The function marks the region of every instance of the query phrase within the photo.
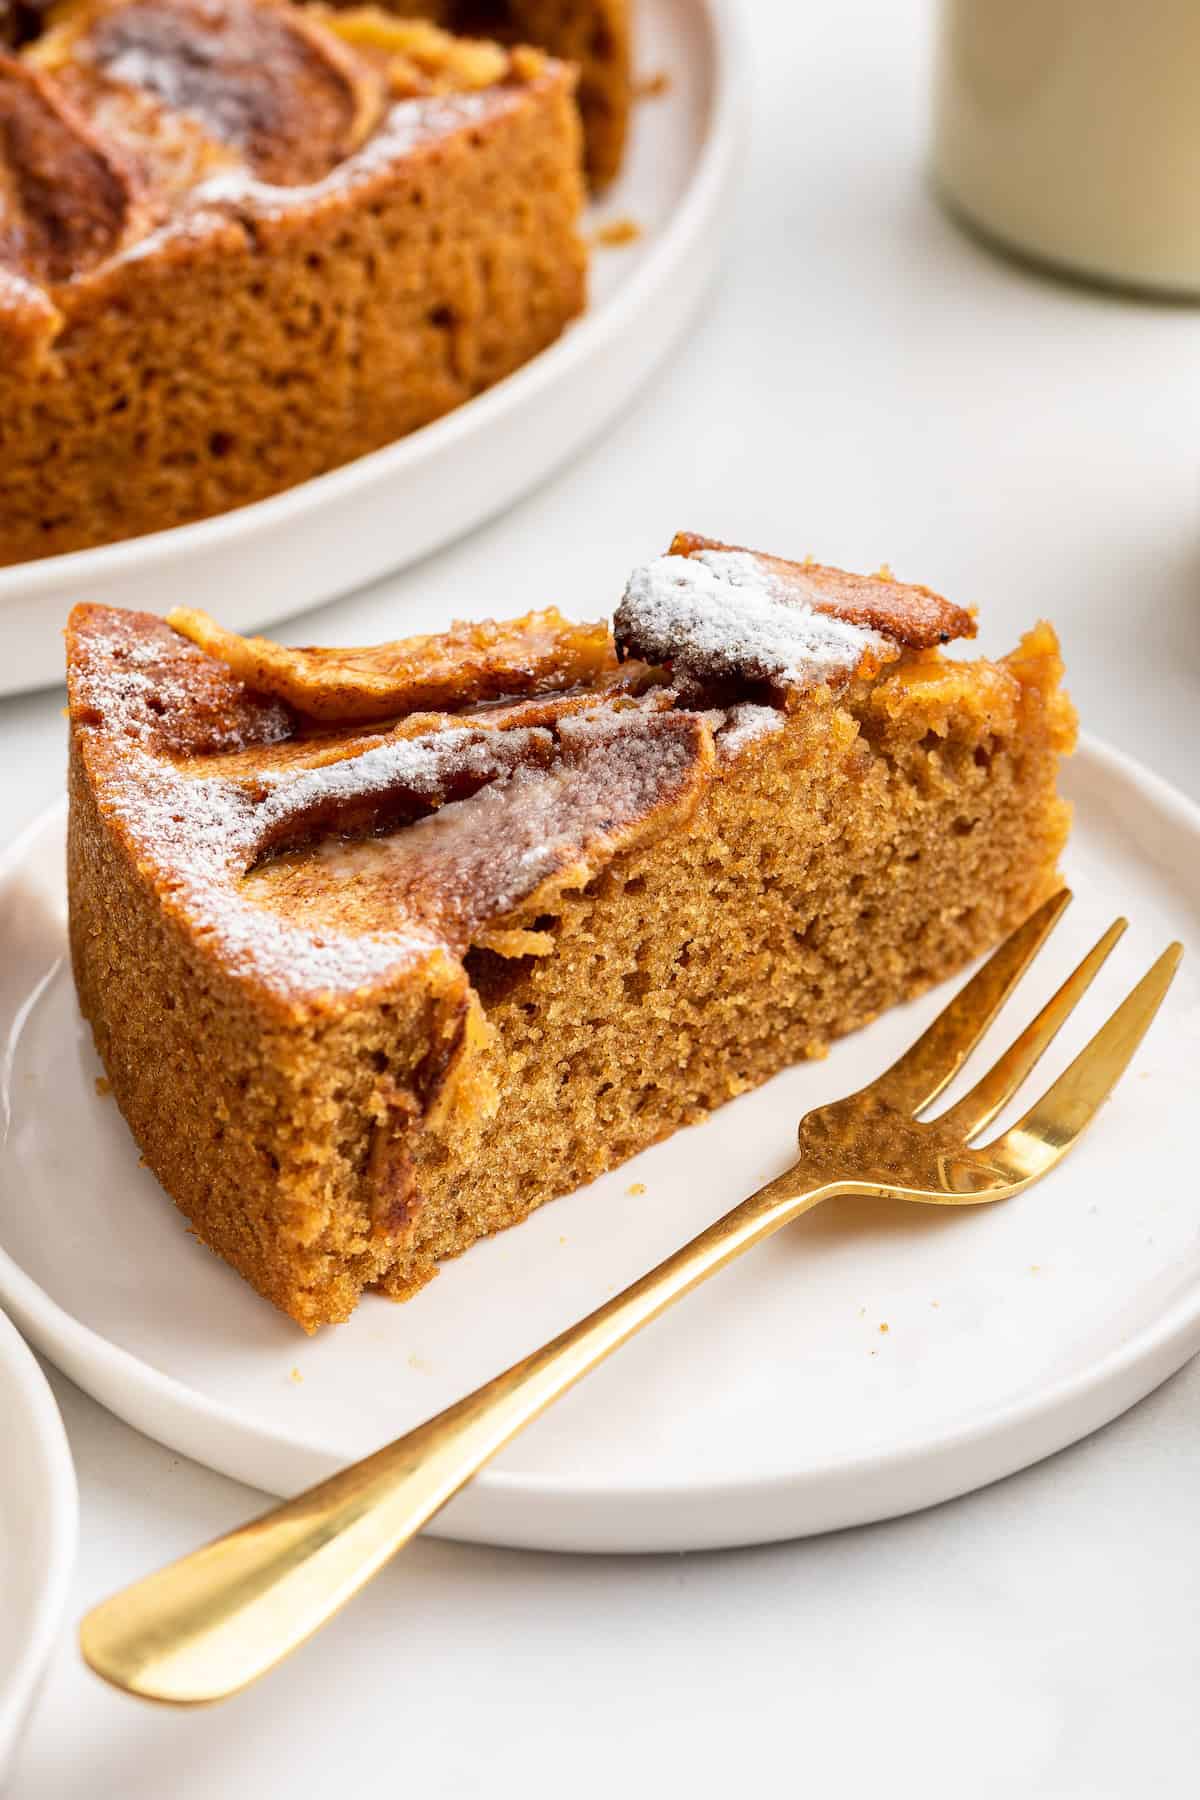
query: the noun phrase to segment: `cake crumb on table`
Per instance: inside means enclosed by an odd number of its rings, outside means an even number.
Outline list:
[[[646,1190],[646,1185],[641,1182],[634,1182],[627,1190],[628,1196],[635,1197],[645,1194]]]
[[[630,216],[621,216],[604,223],[597,227],[592,236],[592,246],[603,248],[624,247],[641,239],[644,234],[643,228]]]
[[[112,1084],[106,1076],[96,1076],[94,1082],[95,1091],[99,1097],[106,1097],[112,1094]]]
[[[880,1334],[887,1334],[890,1329],[888,1322],[881,1322],[878,1327]]]
[[[290,1372],[289,1378],[292,1383],[297,1384],[301,1384],[304,1378],[298,1368],[294,1366]]]
[[[634,87],[634,98],[639,100],[660,98],[669,92],[672,84],[670,74],[665,70],[659,70],[637,80]]]

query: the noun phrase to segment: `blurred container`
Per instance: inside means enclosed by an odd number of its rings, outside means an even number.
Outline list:
[[[1200,299],[1200,0],[942,0],[935,95],[933,166],[936,183],[951,209],[1003,246],[1086,278]]]

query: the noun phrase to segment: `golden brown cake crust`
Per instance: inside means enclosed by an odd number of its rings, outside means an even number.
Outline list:
[[[583,124],[588,177],[593,187],[602,190],[620,171],[626,143],[633,91],[632,46],[632,0],[386,0],[391,11],[431,18],[453,30],[539,46],[558,58],[576,65],[580,72],[578,98]]]
[[[620,173],[627,138],[632,94],[631,0],[504,0],[510,19],[509,32],[519,41],[540,45],[556,56],[580,68],[578,100],[583,122],[588,174],[594,188],[602,189]],[[469,25],[470,9],[464,15]]]
[[[586,255],[577,228],[582,199],[573,71],[528,51],[499,52],[504,76],[477,87],[480,64],[447,39],[441,64],[458,89],[391,100],[387,57],[341,41],[323,21],[271,0],[111,0],[70,17],[0,71],[31,121],[0,141],[0,206],[0,563],[15,562],[171,526],[262,498],[392,441],[495,383],[552,341],[584,304]],[[178,72],[194,60],[150,28],[165,21],[196,36],[195,14],[216,21],[195,53],[253,27],[292,48],[263,79],[213,77],[198,95]],[[141,37],[114,50],[103,33],[133,19]]]
[[[239,640],[220,639],[214,656],[150,615],[78,607],[68,637],[72,753],[69,870],[72,952],[79,994],[116,1096],[148,1162],[204,1239],[305,1328],[347,1317],[365,1287],[404,1298],[435,1274],[438,1260],[601,1172],[962,965],[1022,919],[1052,887],[1068,821],[1055,776],[1075,732],[1053,631],[1041,625],[1003,662],[957,662],[820,613],[777,585],[773,559],[721,562],[719,551],[695,593],[705,633],[723,617],[730,654],[707,695],[667,666],[605,664],[581,682],[568,649],[531,698],[482,702],[470,683],[458,708],[334,726],[241,679]],[[678,553],[632,578],[622,607],[633,630],[648,626],[677,575]],[[778,662],[774,701],[737,675],[748,646]],[[518,626],[497,631],[509,657]],[[383,660],[412,667],[403,644]]]

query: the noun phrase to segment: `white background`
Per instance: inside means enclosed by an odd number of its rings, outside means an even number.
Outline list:
[[[419,1542],[318,1639],[256,1690],[218,1709],[186,1715],[146,1709],[106,1690],[78,1665],[68,1623],[15,1778],[19,1800],[183,1800],[212,1795],[522,1795],[800,1790],[829,1795],[1118,1797],[1192,1794],[1200,1748],[1200,1375],[1195,1366],[1088,1443],[981,1494],[908,1520],[800,1544],[688,1558],[574,1560]],[[992,258],[943,219],[924,184],[929,13],[915,0],[746,0],[754,55],[752,152],[722,281],[686,347],[611,436],[505,519],[383,588],[307,618],[290,633],[306,641],[368,641],[446,617],[557,601],[581,617],[608,611],[626,570],[681,527],[857,568],[881,563],[982,608],[982,648],[1001,652],[1039,612],[1056,620],[1084,723],[1200,798],[1200,540],[1196,456],[1200,410],[1200,314],[1062,287]],[[81,1479],[83,1540],[71,1611],[256,1511],[259,1498],[148,1443],[55,1376]],[[61,694],[0,704],[0,840],[6,841],[62,789]]]

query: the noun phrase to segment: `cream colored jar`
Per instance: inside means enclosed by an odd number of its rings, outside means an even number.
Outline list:
[[[1200,296],[1200,0],[943,0],[935,96],[934,175],[949,205],[1002,245],[1085,276],[1174,294]]]

